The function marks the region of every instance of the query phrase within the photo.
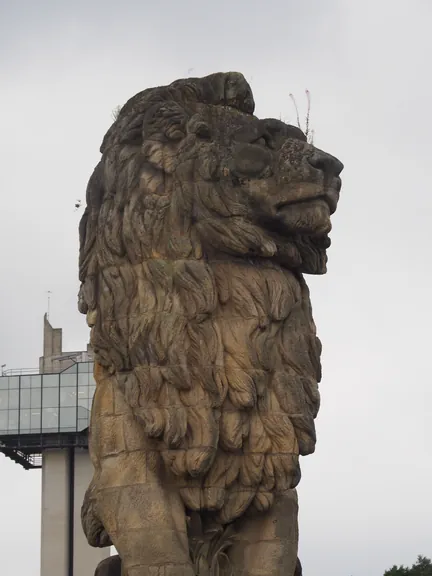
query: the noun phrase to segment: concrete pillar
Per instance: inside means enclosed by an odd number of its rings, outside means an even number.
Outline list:
[[[87,541],[81,526],[81,508],[85,493],[90,483],[93,473],[93,467],[87,450],[76,449],[75,454],[75,481],[74,510],[74,576],[93,576],[96,568],[99,562],[110,556],[110,548],[99,549],[90,547]]]
[[[81,507],[85,492],[93,475],[93,467],[87,450],[75,449],[75,451],[61,449],[44,452],[42,463],[42,518],[41,541],[41,576],[71,576],[70,549],[72,545],[73,567],[73,576],[93,576],[97,566],[100,561],[110,556],[110,548],[99,549],[90,547],[86,539],[81,526]],[[72,486],[72,475],[74,481]]]
[[[42,461],[42,513],[41,536],[41,576],[67,576],[68,558],[68,458],[67,451],[56,450],[43,453]]]

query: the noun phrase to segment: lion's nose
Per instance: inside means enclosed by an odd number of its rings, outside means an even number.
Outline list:
[[[335,177],[339,176],[345,166],[335,157],[322,151],[316,150],[312,156],[308,158],[308,163],[316,169],[322,171],[326,176]]]

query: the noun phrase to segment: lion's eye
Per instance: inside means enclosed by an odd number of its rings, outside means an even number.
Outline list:
[[[195,132],[198,137],[202,139],[207,139],[206,140],[211,138],[211,134],[209,126],[205,123],[203,122],[199,122],[201,123],[198,123],[195,129]]]
[[[257,138],[257,139],[250,142],[251,144],[258,145],[263,147],[267,147],[268,145],[267,139],[266,138],[262,136],[263,137]]]
[[[269,149],[273,149],[274,147],[272,143],[271,137],[269,135],[265,134],[266,135],[262,136],[253,142],[252,143]]]

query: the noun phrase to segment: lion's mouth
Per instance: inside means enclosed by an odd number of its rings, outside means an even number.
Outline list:
[[[299,199],[295,199],[285,200],[277,203],[275,207],[278,214],[293,206],[301,205],[314,204],[318,202],[324,202],[328,207],[330,211],[330,214],[332,214],[336,211],[337,201],[329,194],[323,193],[323,194],[311,197]]]
[[[290,191],[276,198],[269,212],[260,214],[261,225],[269,231],[271,235],[281,240],[282,243],[287,242],[301,243],[320,252],[325,251],[330,247],[331,243],[329,236],[332,226],[330,217],[336,211],[339,195],[337,187],[326,188],[315,186],[308,187],[304,185],[297,196]]]
[[[285,211],[298,205],[299,207],[307,205],[324,204],[328,207],[331,216],[336,212],[341,186],[341,178],[333,178],[331,182],[325,182],[322,184],[312,184],[308,183],[300,184],[293,190],[287,190],[286,195],[284,194],[277,199],[278,201],[274,206],[276,213],[282,215]]]

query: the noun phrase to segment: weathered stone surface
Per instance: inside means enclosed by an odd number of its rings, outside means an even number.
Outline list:
[[[299,129],[274,119],[261,120],[253,115],[254,103],[250,88],[241,73],[220,74],[198,79],[180,80],[169,86],[146,90],[129,100],[106,135],[101,148],[102,157],[90,179],[87,191],[87,206],[80,225],[80,310],[87,315],[96,356],[95,373],[97,385],[92,412],[89,448],[96,471],[83,507],[83,528],[93,546],[116,545],[126,576],[210,574],[218,562],[223,574],[228,563],[237,575],[295,576],[298,534],[296,486],[300,479],[299,456],[313,453],[316,441],[314,420],[318,412],[321,344],[317,336],[304,274],[325,274],[331,217],[339,200],[341,162],[311,145]]]
[[[95,576],[122,576],[121,567],[121,561],[120,556],[116,555],[108,558],[100,562],[95,572]]]
[[[104,560],[99,564],[95,573],[95,576],[122,576],[122,572],[121,561],[120,557],[117,555],[111,557]],[[295,571],[293,576],[303,576],[302,567],[299,559],[297,559]]]

